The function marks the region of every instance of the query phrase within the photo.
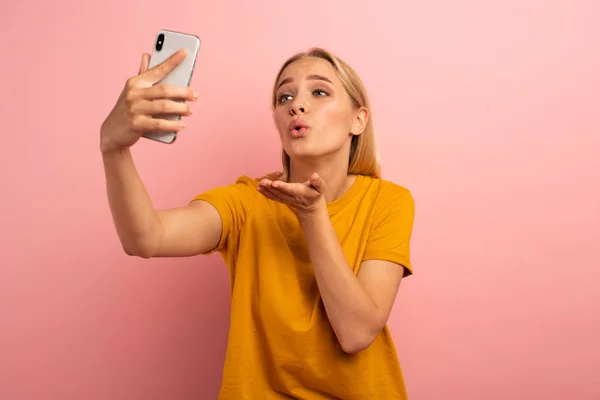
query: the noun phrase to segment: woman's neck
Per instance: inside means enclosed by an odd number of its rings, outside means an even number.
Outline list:
[[[314,163],[291,161],[290,170],[289,182],[294,182],[303,183],[308,181],[315,172],[324,180],[326,187],[324,194],[326,202],[332,202],[340,197],[351,187],[355,180],[356,176],[348,174],[348,164],[347,160],[341,165],[335,165],[339,163]]]

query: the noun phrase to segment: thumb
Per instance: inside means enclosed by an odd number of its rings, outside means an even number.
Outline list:
[[[146,52],[142,55],[142,59],[140,65],[138,74],[141,74],[147,71],[149,63],[149,56]]]
[[[314,173],[311,177],[310,182],[313,187],[320,193],[322,194],[324,191],[325,187],[325,183],[323,179],[317,174],[319,173]]]

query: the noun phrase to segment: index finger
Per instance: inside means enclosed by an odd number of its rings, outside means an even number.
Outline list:
[[[161,63],[147,70],[143,75],[147,76],[156,82],[162,79],[171,71],[184,60],[187,52],[184,48],[182,48],[170,56],[165,60]]]

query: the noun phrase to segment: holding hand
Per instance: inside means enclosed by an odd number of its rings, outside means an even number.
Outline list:
[[[289,183],[277,180],[264,179],[259,182],[258,187],[259,192],[268,198],[290,206],[300,218],[310,217],[316,213],[326,208],[326,203],[324,195],[325,183],[321,177],[315,172],[309,180],[303,183]]]
[[[126,84],[115,106],[101,126],[101,151],[106,152],[129,147],[136,143],[144,133],[154,131],[162,132],[181,131],[185,126],[182,121],[173,121],[162,118],[152,118],[158,115],[177,115],[187,116],[191,115],[191,109],[188,103],[176,100],[195,101],[199,96],[190,88],[161,84],[155,85],[185,59],[185,50],[180,50],[160,64],[148,70],[148,64],[151,57],[147,54],[143,54],[138,75],[127,80]]]

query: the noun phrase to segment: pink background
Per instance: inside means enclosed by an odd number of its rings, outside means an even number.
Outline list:
[[[362,1],[161,1],[87,2],[63,1],[14,1],[2,11],[1,174],[0,379],[0,399],[146,399],[212,399],[218,391],[228,328],[228,285],[226,269],[219,256],[152,260],[128,258],[120,249],[108,209],[98,142],[99,125],[111,108],[127,77],[137,72],[141,52],[150,51],[156,30],[163,28],[195,33],[204,40],[192,85],[202,94],[186,131],[172,147],[144,140],[134,150],[135,161],[157,208],[183,205],[194,195],[216,185],[230,184],[240,174],[257,175],[279,168],[279,145],[269,110],[271,83],[281,62],[295,52],[318,44],[334,51],[355,67],[369,88],[385,177],[411,188],[418,208],[412,248],[416,275],[404,282],[390,320],[412,399],[579,399],[600,399],[600,296],[597,288],[600,277],[600,26],[598,1],[382,1],[369,5]]]

